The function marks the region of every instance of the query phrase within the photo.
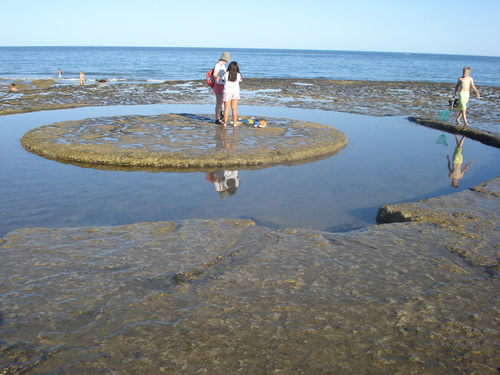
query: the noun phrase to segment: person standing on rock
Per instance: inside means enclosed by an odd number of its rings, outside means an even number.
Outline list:
[[[216,96],[215,119],[216,117],[215,124],[222,124],[221,115],[222,107],[223,103],[224,83],[222,82],[222,78],[226,71],[226,65],[229,60],[230,62],[230,55],[228,52],[224,52],[215,66],[213,76],[214,80],[214,84],[213,89]]]
[[[229,110],[231,109],[233,120],[233,126],[236,127],[239,123],[237,118],[238,116],[237,106],[240,98],[240,89],[239,84],[242,80],[242,76],[241,76],[237,62],[233,61],[229,65],[228,69],[221,80],[224,82],[224,92],[223,96],[224,104],[224,120],[223,125],[226,126],[228,120]]]
[[[469,126],[466,116],[467,103],[469,99],[470,93],[470,87],[472,87],[476,94],[478,99],[480,96],[474,84],[473,79],[470,75],[470,69],[467,65],[463,70],[463,76],[459,78],[454,91],[453,98],[455,98],[456,92],[460,89],[458,101],[459,108],[460,112],[457,118],[457,123],[461,125],[461,118],[463,117],[466,126]]]
[[[83,71],[80,71],[79,76],[80,82],[79,80],[79,85],[82,86],[85,84],[85,76]]]

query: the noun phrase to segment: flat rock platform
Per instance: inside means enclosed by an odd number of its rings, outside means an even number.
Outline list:
[[[267,127],[259,128],[243,124],[235,127],[231,125],[225,127],[215,124],[209,116],[188,114],[163,114],[152,116],[124,116],[93,118],[77,121],[59,122],[34,129],[25,134],[21,141],[25,149],[47,158],[63,162],[93,165],[142,168],[199,169],[207,168],[256,167],[280,164],[294,164],[330,156],[347,146],[347,139],[343,133],[330,126],[309,122],[286,119],[267,118]]]

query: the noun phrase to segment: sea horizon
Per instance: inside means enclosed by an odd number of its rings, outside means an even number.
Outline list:
[[[367,81],[414,81],[448,83],[455,83],[462,72],[464,66],[470,66],[476,85],[500,86],[500,57],[406,52],[349,51],[341,50],[246,48],[184,47],[167,47],[83,46],[2,46],[0,50],[0,80],[14,80],[54,79],[63,85],[70,76],[73,82],[81,70],[89,80],[107,78],[111,81],[146,82],[159,82],[167,80],[203,80],[206,73],[219,58],[222,52],[227,51],[231,53],[231,59],[238,62],[243,78],[316,79]],[[58,78],[57,68],[62,68],[63,76]]]
[[[0,46],[0,49],[5,48],[115,48],[152,49],[194,49],[217,50],[222,51],[226,49],[237,50],[261,50],[270,51],[274,50],[281,51],[295,51],[318,52],[368,53],[395,54],[435,55],[452,56],[477,57],[483,57],[500,58],[500,56],[492,55],[481,55],[471,54],[449,53],[423,52],[406,50],[408,51],[389,51],[367,50],[330,49],[319,49],[297,48],[281,48],[259,47],[197,47],[175,46],[145,46],[123,45],[24,45],[19,45],[5,46]]]

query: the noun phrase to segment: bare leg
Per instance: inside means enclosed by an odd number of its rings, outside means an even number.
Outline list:
[[[228,102],[224,102],[224,119],[223,123],[225,127],[227,124],[229,113],[230,105],[230,101],[226,101]]]
[[[220,116],[222,108],[223,102],[223,94],[216,94],[216,101],[215,116],[216,120],[221,120]]]
[[[469,124],[466,117],[466,108],[463,112],[463,116],[464,120],[466,126],[469,126]]]
[[[238,116],[237,103],[238,105],[238,99],[234,99],[232,100],[231,101],[231,108],[233,120],[233,126],[238,126],[237,122]]]
[[[456,120],[459,125],[461,125],[461,119],[463,115],[463,111],[460,111],[460,112]]]

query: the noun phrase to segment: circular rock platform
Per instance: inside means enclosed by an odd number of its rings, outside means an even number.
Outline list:
[[[347,139],[343,133],[330,126],[287,119],[266,118],[268,127],[256,128],[243,124],[235,128],[231,125],[226,128],[214,124],[209,116],[187,114],[164,114],[151,116],[124,116],[93,118],[77,121],[60,122],[33,129],[24,135],[21,142],[25,149],[47,158],[65,162],[97,166],[148,168],[190,169],[217,167],[247,167],[280,164],[295,164],[332,155],[347,146]]]

